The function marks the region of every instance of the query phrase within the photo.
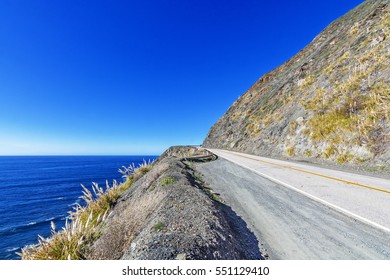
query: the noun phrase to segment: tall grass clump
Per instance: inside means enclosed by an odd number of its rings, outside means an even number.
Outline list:
[[[123,166],[122,165],[122,169],[117,170],[124,176],[121,177],[126,178],[126,180],[132,179],[130,180],[136,180],[151,170],[153,161],[147,161],[143,160],[143,163],[142,163],[136,167],[133,162],[129,167]]]
[[[38,244],[25,247],[18,255],[25,260],[75,260],[86,259],[88,248],[100,235],[102,226],[108,215],[111,209],[123,192],[130,188],[133,182],[149,171],[153,162],[144,162],[136,168],[134,164],[128,167],[124,167],[118,171],[127,179],[122,184],[114,180],[111,186],[106,180],[106,189],[102,188],[96,183],[92,183],[91,191],[83,185],[81,185],[83,190],[81,198],[85,202],[84,205],[77,204],[69,214],[64,227],[60,230],[56,231],[55,223],[51,222],[51,235],[48,239],[38,235]]]

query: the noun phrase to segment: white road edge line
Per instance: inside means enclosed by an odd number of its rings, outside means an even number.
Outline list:
[[[333,204],[299,189],[289,184],[279,180],[261,172],[254,169],[246,166],[234,160],[226,158],[222,156],[220,156],[227,160],[232,162],[240,166],[250,170],[272,181],[282,185],[286,187],[296,191],[316,201],[336,210],[343,213],[364,223],[368,224],[372,226],[380,229],[389,233],[390,233],[390,229],[377,223],[353,213],[345,209]]]

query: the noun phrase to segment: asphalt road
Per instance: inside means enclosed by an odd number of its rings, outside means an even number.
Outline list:
[[[219,156],[218,160],[197,165],[197,170],[203,174],[205,182],[239,215],[243,218],[258,238],[260,250],[271,259],[390,259],[390,233],[387,228],[389,224],[388,217],[390,210],[390,193],[386,192],[390,186],[379,179],[373,177],[374,182],[365,176],[363,183],[358,183],[359,180],[355,174],[346,174],[329,171],[301,165],[292,165],[288,162],[275,161],[268,159],[218,150],[210,150]],[[362,206],[358,205],[362,200],[369,200]],[[354,209],[367,208],[356,213]],[[381,212],[385,217],[375,217]]]

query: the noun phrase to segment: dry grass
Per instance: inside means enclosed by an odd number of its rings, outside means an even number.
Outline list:
[[[383,129],[383,125],[390,122],[390,87],[388,81],[384,79],[381,73],[389,68],[390,54],[385,48],[384,43],[368,46],[363,50],[349,50],[343,53],[339,58],[335,58],[333,63],[327,66],[322,73],[327,79],[322,87],[312,89],[312,95],[303,102],[304,108],[312,115],[305,124],[311,141],[317,144],[325,142],[330,145],[324,150],[318,152],[322,158],[332,158],[341,163],[360,160],[352,155],[339,152],[340,147],[364,146],[373,151],[378,144],[372,136],[374,132]],[[354,26],[350,32],[356,32],[358,26]],[[372,34],[366,39],[373,43]],[[378,28],[389,29],[388,26],[378,26]],[[385,20],[390,18],[386,13]]]
[[[339,155],[340,156],[336,158],[336,162],[341,164],[347,162],[351,161],[354,157],[352,154],[348,153],[343,153]]]
[[[359,23],[355,23],[350,29],[349,31],[349,35],[352,36],[356,35],[359,29]]]
[[[286,152],[288,156],[293,156],[295,153],[295,148],[290,146],[291,147],[287,147]]]
[[[312,156],[312,152],[308,149],[307,148],[304,152],[305,156],[310,157]]]
[[[327,159],[328,158],[329,158],[337,153],[338,151],[336,147],[337,146],[332,145],[328,145],[324,150],[322,156],[323,154],[323,157]]]
[[[301,80],[298,82],[298,86],[299,86],[301,90],[304,90],[310,87],[315,81],[315,79],[313,75],[310,75],[305,78],[306,79]]]
[[[149,172],[152,167],[152,161],[145,161],[144,159],[143,163],[136,167],[133,162],[129,167],[123,166],[122,165],[122,169],[120,169],[117,171],[123,175],[121,176],[127,179],[131,178],[134,180],[136,180],[140,177]]]
[[[289,131],[290,133],[294,133],[298,126],[298,122],[296,121],[292,121],[291,123],[290,121],[289,127]]]
[[[151,168],[151,162],[143,162],[140,166],[136,167],[133,165],[120,169],[120,173],[126,178],[126,182],[118,184],[115,180],[111,186],[107,181],[105,190],[97,184],[93,182],[91,190],[82,185],[83,193],[81,197],[85,202],[84,206],[77,204],[69,214],[69,218],[66,220],[65,227],[58,231],[56,231],[54,223],[51,224],[51,229],[52,235],[48,238],[38,237],[38,244],[25,247],[19,255],[25,260],[56,260],[85,259],[85,255],[88,247],[100,236],[101,231],[101,227],[113,205],[116,203],[121,194],[129,188],[137,178],[148,172]]]
[[[107,222],[107,227],[97,241],[93,244],[93,249],[87,259],[109,259],[107,260],[119,259],[129,247],[131,243],[145,227],[145,223],[152,214],[155,213],[158,206],[164,198],[164,192],[152,191],[154,192],[146,192],[141,195],[137,195],[130,198],[127,203],[119,204],[113,212],[115,212],[109,222]]]

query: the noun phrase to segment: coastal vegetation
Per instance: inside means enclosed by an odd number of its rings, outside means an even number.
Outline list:
[[[57,231],[54,222],[51,223],[51,235],[48,239],[38,235],[38,244],[25,247],[19,255],[23,260],[73,260],[84,259],[90,245],[100,236],[102,225],[108,216],[112,208],[116,203],[119,197],[136,181],[150,170],[152,166],[152,162],[145,161],[137,167],[133,164],[128,167],[122,167],[119,171],[126,180],[122,183],[118,183],[115,179],[111,185],[106,181],[106,189],[93,182],[91,190],[82,185],[83,194],[80,198],[84,200],[84,205],[77,204],[70,213],[64,227]]]
[[[201,147],[180,146],[170,148],[152,163],[145,162],[140,166],[123,167],[120,171],[126,180],[123,184],[114,183],[103,188],[94,183],[90,189],[83,186],[83,193],[81,197],[85,203],[76,207],[70,214],[69,219],[61,230],[57,231],[53,222],[51,238],[39,237],[39,244],[24,248],[20,256],[25,260],[97,260],[136,259],[140,260],[155,259],[261,259],[257,240],[240,217],[233,215],[229,207],[222,203],[218,193],[215,193],[202,179],[202,175],[195,169],[200,165],[218,158]]]

